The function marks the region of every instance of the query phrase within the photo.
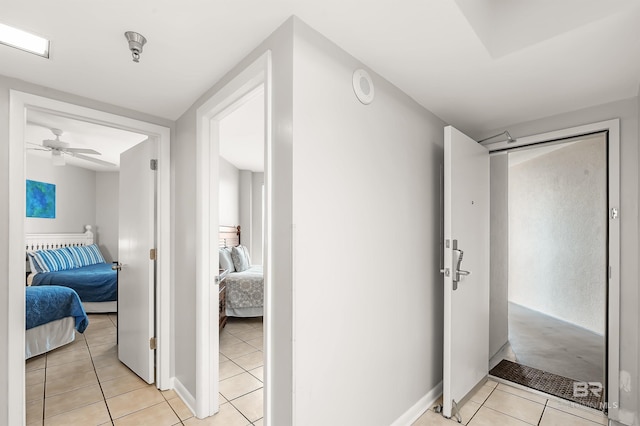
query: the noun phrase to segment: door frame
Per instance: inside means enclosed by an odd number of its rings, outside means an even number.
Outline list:
[[[170,303],[171,277],[170,181],[170,128],[119,115],[11,89],[10,94],[9,117],[9,206],[9,282],[16,284],[8,287],[8,388],[22,389],[22,392],[10,392],[8,396],[9,424],[23,424],[25,420],[25,362],[24,358],[25,336],[25,311],[24,278],[25,274],[24,251],[25,195],[24,183],[26,178],[25,129],[27,110],[40,110],[78,120],[144,134],[157,143],[158,164],[157,236],[156,303],[156,333],[158,344],[156,354],[156,386],[160,389],[171,388],[170,371],[171,360],[170,329],[171,307]]]
[[[619,400],[620,392],[619,385],[620,363],[620,219],[612,220],[609,214],[608,225],[608,251],[609,271],[607,316],[606,371],[607,390],[608,418],[612,420],[619,420]],[[613,119],[519,138],[511,143],[504,141],[481,144],[488,148],[490,153],[523,146],[571,138],[605,131],[608,132],[607,168],[608,178],[608,213],[613,208],[620,208],[620,119]]]
[[[271,192],[271,103],[271,52],[267,51],[214,94],[197,109],[196,114],[196,255],[196,375],[195,415],[199,418],[207,417],[219,412],[219,349],[218,284],[212,284],[213,277],[218,275],[218,238],[212,238],[212,232],[216,233],[219,222],[218,200],[219,196],[219,139],[218,124],[221,119],[242,103],[242,99],[260,86],[264,86],[265,159],[264,182],[265,194],[263,255],[264,269],[264,338],[265,342],[264,361],[265,374],[264,387],[264,418],[268,417],[271,392],[268,379],[270,372],[270,313],[271,301],[270,292],[271,226],[270,202]]]

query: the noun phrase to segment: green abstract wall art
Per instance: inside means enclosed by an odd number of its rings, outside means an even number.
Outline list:
[[[26,216],[36,218],[56,218],[56,185],[47,183],[29,180],[26,180]]]

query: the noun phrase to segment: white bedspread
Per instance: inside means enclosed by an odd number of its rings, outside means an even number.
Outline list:
[[[263,316],[264,287],[263,272],[262,265],[253,265],[252,267],[242,272],[237,272],[229,273],[225,279],[226,289],[226,315],[236,317],[246,317]]]

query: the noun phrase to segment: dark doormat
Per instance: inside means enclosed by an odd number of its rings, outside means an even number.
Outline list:
[[[590,387],[582,381],[575,380],[516,363],[508,360],[503,360],[498,364],[488,374],[500,378],[564,399],[589,407],[601,410],[603,406],[603,389],[599,393],[597,388]],[[574,391],[574,383],[579,383],[576,386],[576,391]]]

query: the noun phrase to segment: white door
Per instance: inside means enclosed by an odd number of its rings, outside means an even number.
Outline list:
[[[444,326],[443,416],[450,417],[455,413],[454,404],[460,402],[478,384],[487,376],[489,355],[489,205],[489,157],[488,150],[453,127],[445,126],[444,203]]]
[[[154,151],[152,142],[147,140],[122,153],[120,158],[119,241],[119,256],[118,260],[121,264],[118,280],[118,356],[121,361],[148,383],[154,383],[154,359],[155,351],[150,348],[150,339],[154,337],[155,295],[155,261],[151,259],[150,251],[155,245],[155,171],[151,170],[150,164]]]

